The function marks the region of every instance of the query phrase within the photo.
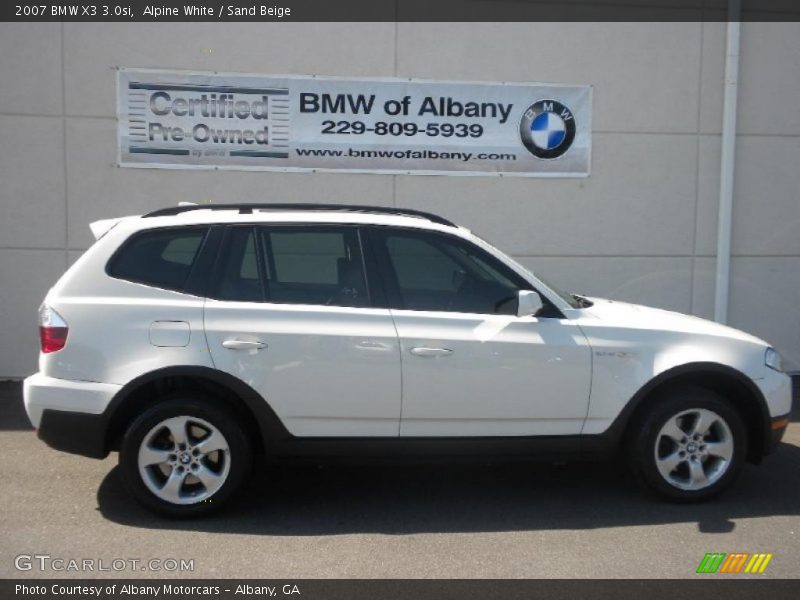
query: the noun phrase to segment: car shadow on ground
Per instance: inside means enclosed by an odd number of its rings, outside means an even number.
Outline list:
[[[726,533],[735,529],[735,519],[781,515],[800,515],[800,447],[785,443],[758,468],[747,464],[738,482],[720,498],[701,504],[675,504],[662,501],[641,489],[620,462],[578,464],[559,466],[529,464],[393,466],[369,467],[267,467],[256,469],[244,492],[218,514],[192,520],[173,520],[157,517],[140,507],[125,490],[116,467],[104,478],[97,495],[99,510],[110,521],[133,527],[274,536],[307,536],[370,533],[397,535],[421,533],[484,532],[598,528],[695,522],[699,530],[706,533]]]
[[[0,431],[18,431],[31,430],[32,426],[30,421],[26,415],[22,398],[22,382],[18,381],[0,381]]]
[[[133,527],[282,536],[303,536],[363,533],[407,534],[437,532],[483,532],[597,528],[695,522],[700,532],[723,533],[735,530],[735,519],[782,515],[800,515],[800,446],[784,443],[759,467],[747,465],[735,486],[719,498],[706,503],[685,505],[666,503],[642,490],[619,461],[558,466],[524,463],[503,464],[324,467],[257,467],[245,488],[221,513],[198,519],[172,520],[158,517],[140,507],[126,491],[116,467],[105,476],[97,492],[98,511],[109,521]],[[0,382],[0,431],[31,430],[22,405],[20,382]],[[795,378],[795,409],[798,404],[800,378]],[[800,410],[793,411],[792,423],[800,423]]]

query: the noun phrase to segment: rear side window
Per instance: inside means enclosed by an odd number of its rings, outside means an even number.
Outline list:
[[[203,240],[207,232],[207,228],[178,228],[146,231],[135,234],[118,252],[108,266],[108,274],[113,277],[134,282],[171,290],[181,291],[188,277]]]
[[[352,256],[348,252],[347,241],[341,231],[291,231],[264,232],[270,249],[271,261],[274,267],[274,273],[270,273],[270,279],[284,284],[300,284],[335,285],[338,280],[337,264],[339,260],[351,260]]]
[[[365,307],[370,305],[358,232],[355,228],[331,226],[286,226],[262,227],[231,227],[221,260],[219,277],[213,297],[221,300],[357,307]]]
[[[226,246],[221,258],[221,274],[213,297],[222,300],[254,302],[262,302],[264,297],[263,288],[259,272],[258,257],[256,252],[255,235],[253,227],[233,227],[229,232]]]

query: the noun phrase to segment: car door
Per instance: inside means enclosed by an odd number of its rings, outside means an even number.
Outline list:
[[[380,264],[400,342],[402,361],[402,395],[401,436],[526,436],[579,434],[588,409],[591,368],[590,348],[580,328],[561,316],[551,304],[549,315],[516,317],[517,291],[533,287],[496,258],[465,239],[433,231],[373,228],[369,234]]]
[[[400,409],[400,361],[398,340],[389,309],[373,307],[371,285],[367,278],[358,228],[335,225],[278,225],[270,226],[229,226],[204,312],[206,338],[215,366],[245,381],[265,398],[289,431],[295,436],[398,436]]]

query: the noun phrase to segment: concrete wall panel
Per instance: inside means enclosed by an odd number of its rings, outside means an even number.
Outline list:
[[[742,24],[741,44],[740,85],[738,108],[738,132],[747,134],[800,135],[800,112],[796,107],[800,91],[800,23],[795,22],[779,23],[762,23],[752,22]]]
[[[5,150],[0,150],[0,247],[52,248],[63,248],[66,240],[65,218],[63,123],[61,118],[0,115],[0,139]]]
[[[734,205],[733,244],[733,253],[739,255],[767,255],[800,256],[800,186],[798,182],[798,172],[800,165],[800,137],[742,136],[737,141],[737,150]]]
[[[54,115],[62,113],[62,105],[61,26],[57,23],[8,22],[0,24],[0,79],[0,112],[14,114],[39,114]]]
[[[38,315],[37,310],[49,289],[65,269],[65,251],[49,250],[16,250],[0,249],[0,379],[24,377],[36,371],[39,344],[38,337]]]

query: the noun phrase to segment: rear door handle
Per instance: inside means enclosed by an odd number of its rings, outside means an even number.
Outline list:
[[[227,349],[236,350],[251,350],[264,348],[268,345],[260,341],[241,340],[235,339],[225,340],[222,342],[222,346]]]
[[[453,354],[453,350],[447,348],[433,347],[426,347],[422,346],[420,347],[414,347],[410,349],[410,353],[416,356],[425,357],[433,357],[448,356]]]

